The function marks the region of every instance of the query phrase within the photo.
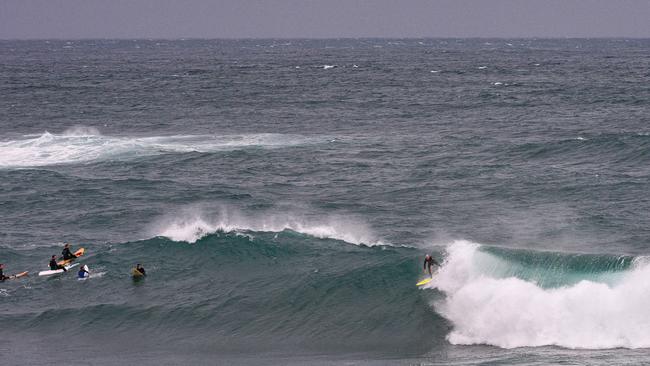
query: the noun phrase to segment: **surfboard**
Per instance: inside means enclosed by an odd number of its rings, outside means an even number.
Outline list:
[[[40,276],[46,276],[53,275],[57,274],[64,273],[64,270],[62,269],[58,269],[56,270],[52,270],[42,271],[37,274]],[[64,267],[68,270],[80,264],[78,263],[73,263],[75,264],[67,265]]]
[[[132,274],[133,278],[141,278],[145,276],[135,268],[134,267],[131,271],[131,276]]]
[[[23,277],[28,275],[28,271],[24,271],[10,276],[5,279],[14,279]]]
[[[70,263],[76,259],[74,258],[66,260],[61,260],[56,263],[59,265],[66,265]],[[82,256],[85,252],[85,248],[81,248],[74,252],[73,254],[78,257]]]
[[[432,278],[428,278],[424,279],[417,283],[416,286],[421,286],[428,283],[432,281]]]

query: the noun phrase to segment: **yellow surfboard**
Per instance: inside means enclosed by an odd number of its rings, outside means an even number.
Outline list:
[[[140,278],[145,276],[139,271],[135,268],[134,267],[131,271],[131,274],[133,278]]]
[[[417,283],[416,286],[421,286],[428,283],[432,281],[432,278],[428,278],[424,279]]]

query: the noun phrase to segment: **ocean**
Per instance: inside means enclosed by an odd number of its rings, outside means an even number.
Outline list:
[[[0,41],[0,257],[6,275],[29,270],[30,276],[0,282],[0,365],[186,365],[443,365],[650,364],[650,52],[650,39],[357,39],[291,40],[243,40],[78,40]],[[87,252],[77,262],[90,268],[91,277],[79,282],[75,272],[45,278],[37,275],[66,242]],[[432,282],[420,288],[414,284],[424,277],[423,258],[429,252],[442,265]],[[147,278],[135,282],[129,272],[139,262],[147,269]]]

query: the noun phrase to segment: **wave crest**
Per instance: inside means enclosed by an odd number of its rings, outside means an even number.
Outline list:
[[[224,209],[215,217],[210,217],[202,213],[187,211],[171,219],[162,219],[153,225],[153,235],[166,237],[176,241],[182,241],[194,243],[207,235],[219,232],[280,232],[289,230],[319,238],[327,238],[339,240],[354,244],[375,245],[383,245],[383,242],[374,235],[368,225],[360,221],[348,217],[330,216],[323,218],[315,218],[307,215],[295,214],[261,213],[254,216],[244,215],[234,211]]]

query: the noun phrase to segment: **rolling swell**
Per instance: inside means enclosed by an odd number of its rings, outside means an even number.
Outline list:
[[[192,338],[191,346],[223,351],[301,349],[305,351],[352,352],[371,351],[380,353],[421,354],[431,347],[433,338],[443,342],[446,322],[431,310],[413,285],[421,270],[413,257],[420,257],[415,249],[378,246],[351,245],[342,241],[325,238],[321,239],[289,230],[279,232],[218,232],[204,236],[192,244],[174,241],[161,237],[115,245],[107,249],[91,248],[91,255],[86,259],[92,268],[108,272],[101,279],[78,282],[69,278],[46,280],[33,279],[35,289],[65,294],[57,306],[46,310],[23,308],[2,316],[3,325],[47,334],[63,327],[70,333],[88,332],[101,341],[107,337],[127,339],[143,332],[156,334],[156,342],[168,342],[180,345]],[[142,282],[131,282],[126,263],[143,262],[150,276]]]
[[[3,327],[51,337],[60,328],[72,333],[87,332],[98,343],[112,338],[142,342],[141,333],[155,334],[151,341],[217,352],[294,352],[371,352],[375,354],[422,355],[446,340],[453,344],[488,344],[505,348],[551,345],[574,348],[650,347],[647,311],[649,266],[645,257],[543,252],[483,246],[460,240],[448,245],[441,270],[425,291],[419,291],[412,285],[421,275],[421,250],[405,247],[353,245],[337,239],[320,238],[287,229],[277,232],[244,230],[209,232],[191,243],[160,237],[112,245],[89,245],[89,256],[83,260],[95,271],[107,272],[100,278],[79,282],[69,277],[47,279],[31,278],[28,285],[4,298],[12,310],[1,316]],[[130,263],[144,262],[150,276],[142,282],[133,282],[127,274]],[[30,300],[56,292],[58,301],[47,309],[30,305]],[[13,254],[18,262],[25,254],[19,252]]]

